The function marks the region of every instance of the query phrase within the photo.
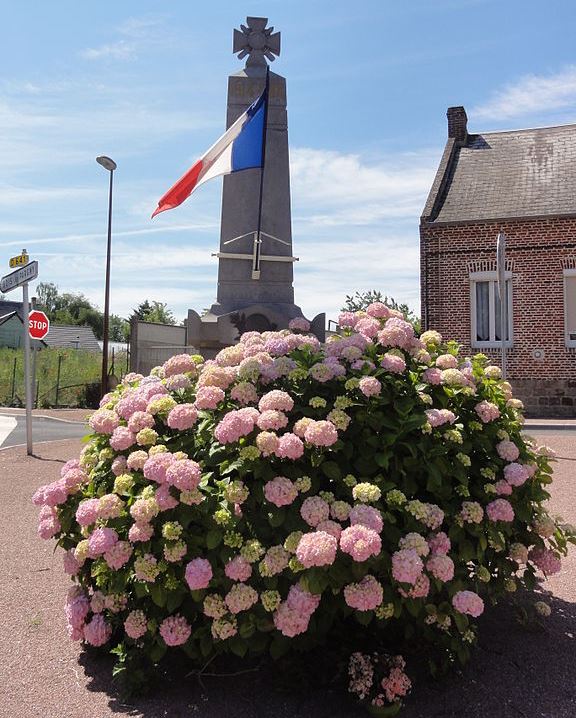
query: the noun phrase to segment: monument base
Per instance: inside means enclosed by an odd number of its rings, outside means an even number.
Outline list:
[[[206,359],[213,358],[221,349],[236,344],[243,333],[249,331],[277,331],[288,328],[289,320],[304,316],[301,309],[293,304],[256,303],[232,310],[228,310],[223,306],[216,304],[212,306],[209,312],[202,316],[192,309],[188,310],[186,326],[186,344],[195,346]],[[310,321],[310,330],[321,342],[325,342],[325,313],[320,313]]]

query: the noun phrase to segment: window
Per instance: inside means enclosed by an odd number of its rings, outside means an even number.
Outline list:
[[[495,272],[479,272],[470,274],[471,306],[471,345],[478,348],[489,347],[501,347],[501,313],[502,309],[498,291],[497,276]],[[508,318],[506,330],[506,346],[511,347],[513,337],[512,298],[512,277],[511,272],[506,272],[506,281]]]
[[[565,332],[566,346],[571,347],[576,347],[576,269],[564,269],[564,294]]]

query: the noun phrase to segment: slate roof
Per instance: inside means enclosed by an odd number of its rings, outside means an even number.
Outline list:
[[[101,352],[100,346],[91,327],[83,326],[79,326],[59,325],[51,324],[49,331],[44,340],[49,347],[66,347],[90,351]]]
[[[426,222],[450,223],[513,218],[576,215],[576,124],[563,126],[468,135],[464,143],[449,139],[422,218]]]
[[[21,319],[23,315],[22,309],[23,305],[23,302],[12,301],[4,299],[0,301],[0,315],[4,315],[16,311]]]

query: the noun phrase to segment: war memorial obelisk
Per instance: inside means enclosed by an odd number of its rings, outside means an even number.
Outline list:
[[[215,255],[219,261],[217,298],[207,314],[201,316],[192,309],[187,312],[187,344],[192,345],[209,357],[223,347],[235,343],[242,332],[253,330],[260,331],[285,329],[291,319],[303,316],[301,309],[294,304],[293,271],[294,258],[292,247],[289,163],[286,100],[286,79],[269,71],[269,99],[264,168],[247,170],[223,177],[220,249]],[[264,90],[268,68],[266,60],[273,61],[280,52],[280,33],[266,27],[268,18],[247,17],[247,24],[234,31],[233,50],[240,59],[247,58],[245,68],[228,77],[227,129]],[[318,314],[311,323],[311,329],[322,342],[325,332],[325,314]],[[261,235],[257,233],[261,203]],[[262,172],[262,199],[260,204],[260,186]]]

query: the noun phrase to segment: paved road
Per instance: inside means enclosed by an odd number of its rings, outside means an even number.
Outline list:
[[[32,424],[33,443],[82,437],[89,432],[85,424],[68,422],[50,418],[32,417]],[[0,415],[0,449],[26,444],[26,428],[25,415],[19,414],[14,416]]]

